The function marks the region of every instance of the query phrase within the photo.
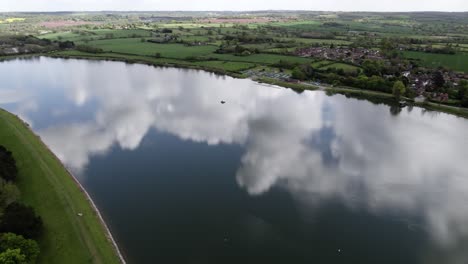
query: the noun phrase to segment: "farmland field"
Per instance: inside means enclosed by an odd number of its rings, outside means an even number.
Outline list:
[[[67,31],[55,33],[51,33],[40,35],[40,38],[48,39],[53,40],[60,40],[64,41],[66,40],[78,42],[82,42],[86,39],[102,39],[107,37],[110,38],[115,38],[144,37],[150,37],[152,32],[145,30],[140,29],[122,30],[100,29],[98,30],[83,30]]]
[[[404,57],[419,60],[423,65],[433,67],[446,67],[458,71],[463,71],[468,72],[468,53],[461,53],[453,55],[445,54],[438,54],[419,52],[407,51],[409,52],[404,52]]]
[[[222,69],[227,71],[236,72],[245,70],[251,68],[255,66],[255,64],[251,63],[241,62],[237,62],[217,61],[203,61],[201,62],[196,62],[193,64],[197,65],[210,68],[217,68]]]
[[[348,45],[352,43],[351,41],[342,40],[338,39],[323,39],[303,38],[284,38],[280,40],[282,40],[286,41],[289,40],[293,40],[298,43],[309,44],[323,44],[328,45],[332,44],[337,45]]]
[[[293,63],[306,63],[314,61],[310,58],[306,58],[290,56],[270,54],[255,54],[247,56],[237,56],[230,54],[212,54],[211,57],[217,58],[221,60],[230,61],[239,61],[246,62],[259,63],[272,64],[277,63],[280,61],[285,61]]]
[[[205,56],[209,55],[217,49],[215,46],[208,45],[202,46],[185,46],[181,44],[160,44],[145,42],[141,42],[141,38],[130,38],[126,39],[117,39],[93,41],[89,42],[88,45],[103,49],[105,51],[138,55],[153,56],[157,53],[160,53],[162,57],[173,58],[178,58],[180,59],[192,56]]]

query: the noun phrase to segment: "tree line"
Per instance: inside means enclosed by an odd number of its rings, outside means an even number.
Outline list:
[[[43,229],[43,225],[41,217],[36,214],[33,208],[20,202],[21,195],[16,183],[18,176],[18,169],[12,152],[0,145],[0,264],[34,264],[40,252],[40,249],[37,241],[41,236]]]

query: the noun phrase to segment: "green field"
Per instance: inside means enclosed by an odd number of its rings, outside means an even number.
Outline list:
[[[115,263],[120,263],[119,259],[111,243],[107,238],[105,230],[95,212],[83,193],[59,161],[37,137],[30,130],[23,122],[13,115],[0,109],[0,145],[3,145],[13,152],[19,169],[18,184],[23,202],[34,207],[37,213],[41,216],[44,223],[44,233],[39,241],[41,252],[38,263],[50,264]],[[81,217],[76,214],[83,213]]]
[[[126,39],[115,39],[92,41],[88,43],[88,45],[102,49],[107,52],[145,56],[153,56],[157,53],[160,53],[162,57],[166,58],[183,59],[190,57],[203,57],[219,59],[223,61],[272,64],[282,60],[295,63],[305,63],[314,61],[310,59],[292,56],[269,54],[255,54],[247,56],[238,56],[231,54],[215,54],[217,47],[213,45],[191,46],[186,46],[182,44],[159,44],[147,42],[142,42],[141,39],[131,38]]]
[[[103,53],[93,54],[76,51],[65,51],[61,52],[57,52],[50,55],[61,57],[82,58],[93,59],[105,59],[123,61],[133,63],[144,63],[159,66],[176,66],[181,67],[201,69],[215,71],[217,72],[222,71],[234,73],[254,67],[255,67],[255,64],[246,62],[222,61],[196,61],[192,62],[180,59],[162,58],[158,58],[136,55],[132,55],[113,53]]]
[[[307,30],[311,30],[316,29],[320,27],[322,23],[318,21],[303,20],[301,21],[293,21],[281,22],[271,23],[272,26],[286,27],[289,28]]]
[[[201,62],[194,62],[195,65],[198,65],[203,67],[214,68],[222,69],[226,71],[235,72],[237,72],[245,70],[250,68],[255,67],[255,64],[243,62],[237,62],[217,61],[203,61]]]
[[[318,61],[311,64],[312,67],[317,68],[322,68],[330,65],[335,63],[334,61],[324,60],[320,60],[322,61]]]
[[[178,38],[183,41],[194,42],[208,42],[210,38],[209,36],[190,35],[189,35],[184,35]]]
[[[457,71],[461,71],[468,72],[468,53],[461,53],[453,55],[428,53],[422,52],[408,51],[404,53],[404,57],[419,60],[424,66],[431,67],[446,67],[453,70]]]
[[[255,54],[247,56],[238,56],[230,54],[212,54],[211,57],[217,58],[221,60],[230,61],[237,61],[255,63],[268,64],[272,64],[277,63],[282,60],[283,61],[287,61],[293,63],[309,63],[314,61],[310,58],[306,58],[291,56],[282,55],[268,54]]]
[[[138,55],[153,56],[157,53],[160,53],[162,57],[183,59],[192,56],[198,57],[199,56],[205,56],[209,55],[217,49],[217,47],[209,45],[201,46],[185,46],[182,44],[159,44],[147,42],[141,42],[141,39],[131,38],[126,39],[117,39],[93,41],[88,43],[88,45],[102,49],[105,51]]]
[[[150,31],[140,29],[118,30],[105,29],[89,30],[80,29],[80,30],[60,32],[58,33],[51,33],[45,34],[38,36],[41,38],[53,40],[70,41],[78,42],[82,42],[86,39],[103,39],[107,37],[117,38],[144,37],[149,37],[152,35]]]
[[[341,45],[345,46],[350,44],[352,43],[351,41],[336,39],[323,39],[303,38],[280,38],[281,41],[288,41],[292,40],[298,43],[307,44],[319,44],[328,45],[332,44],[337,45]]]

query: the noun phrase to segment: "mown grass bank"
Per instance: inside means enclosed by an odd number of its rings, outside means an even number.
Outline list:
[[[44,223],[44,233],[39,241],[41,252],[37,263],[57,264],[110,263],[122,263],[118,251],[114,244],[98,214],[85,193],[56,157],[38,137],[16,116],[0,108],[0,144],[12,151],[19,169],[18,184],[23,202],[32,206],[41,217]]]
[[[262,83],[274,85],[292,89],[298,92],[301,92],[307,90],[317,90],[320,88],[316,86],[299,83],[293,83],[270,78],[263,77],[261,78],[257,78],[253,80]]]
[[[466,108],[457,107],[440,104],[429,102],[425,102],[427,103],[415,103],[415,105],[422,107],[429,110],[442,112],[447,113],[461,117],[468,118],[468,109]]]

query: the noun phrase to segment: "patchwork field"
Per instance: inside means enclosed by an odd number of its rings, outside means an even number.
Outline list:
[[[408,51],[403,53],[406,58],[415,59],[419,61],[424,65],[430,67],[446,67],[453,70],[460,71],[468,72],[468,53],[460,53],[452,55],[446,54],[439,54],[420,52]]]
[[[65,41],[73,41],[78,43],[82,43],[86,40],[111,38],[112,39],[136,37],[149,37],[152,35],[150,31],[140,29],[122,30],[100,29],[96,30],[81,30],[65,31],[54,33],[43,34],[39,36],[45,39]]]
[[[155,56],[158,52],[162,57],[171,58],[176,58],[181,59],[193,56],[197,57],[200,56],[207,56],[213,53],[218,48],[210,45],[198,46],[185,46],[181,44],[159,44],[146,42],[142,42],[140,38],[129,38],[127,39],[117,39],[93,41],[89,42],[88,45],[102,49],[105,51],[138,55]]]
[[[240,61],[245,62],[258,63],[273,64],[282,61],[294,63],[308,63],[313,62],[314,59],[291,56],[271,54],[255,54],[247,56],[238,56],[230,54],[212,54],[211,56],[218,59],[228,61]]]

